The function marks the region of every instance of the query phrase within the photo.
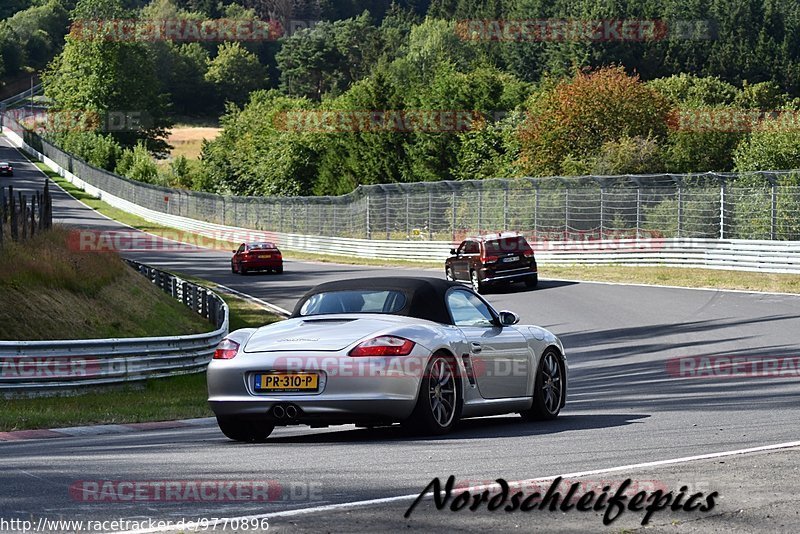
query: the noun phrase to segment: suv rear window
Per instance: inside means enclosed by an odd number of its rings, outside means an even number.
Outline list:
[[[486,241],[485,246],[487,253],[493,254],[512,253],[522,252],[530,250],[530,247],[524,237],[520,236],[515,237],[509,237]]]

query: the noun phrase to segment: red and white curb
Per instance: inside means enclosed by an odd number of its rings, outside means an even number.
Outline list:
[[[198,427],[213,426],[217,421],[212,417],[206,418],[186,419],[182,420],[100,425],[71,427],[48,429],[38,429],[0,432],[0,442],[11,442],[41,439],[76,437],[99,435],[108,435],[157,430],[174,429],[190,427]]]

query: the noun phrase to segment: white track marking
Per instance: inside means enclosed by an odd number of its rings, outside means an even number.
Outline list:
[[[548,280],[555,281],[581,283],[585,284],[612,285],[652,288],[660,288],[699,291],[705,291],[729,293],[735,293],[778,296],[800,297],[800,293],[773,292],[763,291],[732,289],[724,288],[702,287],[691,287],[667,285],[621,282],[599,281],[580,279],[575,279],[553,278],[541,278],[542,282]]]
[[[713,453],[613,467],[509,482],[510,488],[523,487],[534,483],[551,481],[559,477],[566,479],[573,479],[587,476],[637,470],[696,461],[720,458],[752,453],[781,450],[789,448],[800,447],[800,441],[768,445],[736,450]],[[182,530],[189,531],[205,527],[210,528],[237,521],[241,523],[248,520],[255,520],[294,517],[318,513],[338,511],[413,500],[418,497],[419,493],[391,497],[365,500],[317,506],[255,515],[226,518],[220,519],[207,525],[198,523],[186,523],[181,526]],[[114,534],[149,534],[176,531],[175,527],[158,528],[122,531]],[[473,493],[500,487],[495,484],[489,484],[457,488],[459,492],[466,491]],[[433,493],[429,493],[425,496],[430,498]]]

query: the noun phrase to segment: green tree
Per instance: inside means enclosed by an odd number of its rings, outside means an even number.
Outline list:
[[[219,96],[228,101],[238,104],[243,104],[251,92],[264,86],[266,78],[266,73],[255,55],[248,51],[237,42],[226,42],[220,46],[216,57],[208,62],[208,68],[204,78],[215,87]]]
[[[323,21],[312,28],[299,31],[285,39],[280,50],[276,55],[277,68],[280,72],[280,88],[289,95],[300,96],[320,100],[325,93],[340,94],[354,82],[368,74],[380,56],[383,48],[379,31],[371,22],[367,12],[356,18],[332,22]]]
[[[311,108],[310,102],[304,99],[289,98],[274,91],[259,90],[251,94],[250,101],[241,109],[231,104],[221,120],[224,130],[215,140],[204,144],[201,158],[203,163],[203,183],[208,190],[243,195],[297,195],[310,193],[317,173],[318,149],[313,137],[295,121],[302,123],[302,112]]]
[[[158,156],[164,155],[168,147],[165,138],[169,122],[166,116],[166,97],[158,91],[160,87],[152,54],[143,43],[119,40],[112,37],[87,39],[71,33],[66,38],[64,49],[51,63],[43,75],[45,95],[53,101],[56,109],[87,112],[102,115],[112,112],[129,112],[146,113],[153,120],[124,130],[111,133],[123,146],[134,146],[141,140],[150,151]],[[76,19],[95,18],[125,18],[127,14],[119,0],[79,0],[72,16]]]

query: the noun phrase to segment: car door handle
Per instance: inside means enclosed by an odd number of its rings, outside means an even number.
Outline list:
[[[476,353],[480,353],[482,351],[482,347],[480,343],[474,342],[471,343],[472,352],[478,354]]]

